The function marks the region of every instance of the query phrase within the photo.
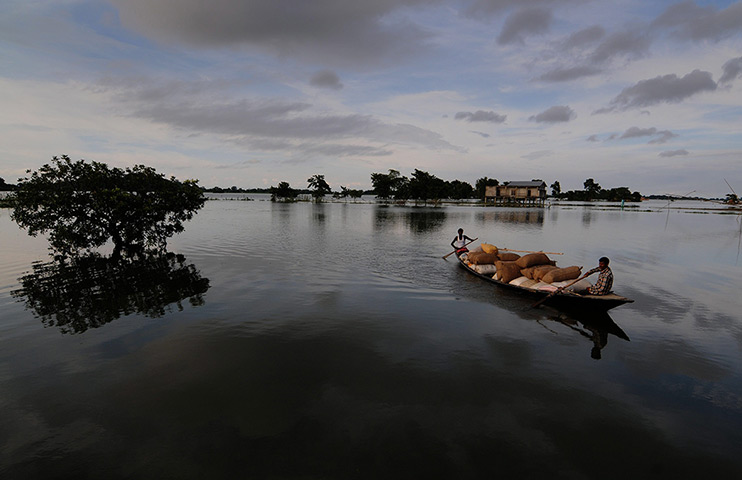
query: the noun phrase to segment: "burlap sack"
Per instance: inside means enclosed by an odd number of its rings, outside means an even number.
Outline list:
[[[516,260],[516,262],[521,269],[527,268],[536,265],[543,265],[552,263],[547,255],[543,253],[531,253],[523,256]]]
[[[498,261],[496,264],[497,271],[496,278],[503,282],[508,283],[514,279],[521,276],[520,269],[514,262],[510,262]]]
[[[495,254],[490,254],[482,252],[468,252],[468,258],[469,262],[476,265],[481,264],[495,264],[495,262],[499,260],[498,256]]]
[[[543,282],[550,283],[576,279],[581,275],[581,267],[577,266],[572,266],[564,268],[557,268],[546,273],[541,279]]]
[[[530,267],[523,269],[521,269],[521,274],[526,277],[530,279],[533,279],[533,274],[534,270],[538,267],[533,266],[535,267]]]
[[[499,258],[504,261],[514,261],[519,259],[520,257],[521,256],[515,253],[499,251],[498,254]]]
[[[534,268],[533,274],[532,278],[537,281],[544,281],[543,278],[547,273],[552,271],[558,269],[558,267],[551,265],[541,265]]]
[[[492,254],[498,254],[498,248],[495,246],[490,244],[484,243],[481,244],[482,249],[485,253]]]

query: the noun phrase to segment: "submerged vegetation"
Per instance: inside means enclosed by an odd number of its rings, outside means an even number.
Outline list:
[[[88,254],[110,241],[114,244],[114,255],[126,254],[131,255],[165,251],[167,238],[184,230],[184,222],[190,219],[204,204],[203,193],[195,180],[178,181],[174,177],[166,178],[150,167],[139,165],[127,169],[113,168],[98,162],[74,161],[64,155],[43,166],[37,171],[28,171],[29,177],[20,179],[17,189],[10,196],[13,210],[10,217],[33,237],[42,232],[48,234],[51,249],[58,258]]]

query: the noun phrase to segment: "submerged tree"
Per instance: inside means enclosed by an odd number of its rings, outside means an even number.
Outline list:
[[[281,200],[286,201],[292,201],[296,198],[298,194],[297,190],[292,188],[289,183],[284,181],[279,183],[277,187],[270,187],[271,197],[271,201],[274,202]]]
[[[406,192],[406,186],[408,183],[408,179],[400,174],[398,170],[390,169],[388,174],[378,173],[371,173],[371,180],[374,192],[377,197],[383,199],[398,198]]]
[[[317,202],[321,201],[325,194],[333,193],[329,185],[325,180],[324,175],[315,174],[307,180],[308,186],[312,191],[312,196]]]
[[[61,258],[91,252],[110,241],[114,243],[114,255],[141,253],[147,251],[165,251],[167,238],[184,230],[184,222],[191,219],[204,204],[204,196],[196,180],[177,181],[174,177],[167,178],[150,167],[139,165],[127,169],[111,168],[100,162],[72,161],[67,155],[52,158],[52,163],[43,165],[37,172],[26,171],[30,177],[20,179],[17,190],[12,194],[14,203],[11,218],[33,236],[47,232],[51,249]]]

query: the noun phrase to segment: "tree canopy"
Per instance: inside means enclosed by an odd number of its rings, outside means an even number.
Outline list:
[[[27,171],[30,176],[19,180],[17,189],[13,194],[13,210],[10,217],[33,236],[47,232],[51,249],[60,257],[74,256],[82,252],[90,253],[112,240],[115,255],[165,250],[167,238],[184,230],[184,222],[191,219],[204,204],[204,196],[196,180],[177,181],[174,177],[167,178],[150,167],[139,165],[126,169],[110,168],[104,163],[71,160],[64,154],[33,172]]]
[[[588,177],[583,184],[585,190],[581,190],[562,192],[558,180],[551,185],[553,197],[574,201],[582,201],[603,200],[615,202],[619,201],[640,202],[643,196],[637,191],[632,192],[628,187],[619,187],[607,189],[603,189],[594,179]]]
[[[324,175],[316,174],[307,179],[308,184],[308,188],[312,191],[312,197],[317,201],[321,201],[325,194],[333,193],[329,185],[326,181]]]
[[[270,187],[271,199],[272,202],[281,201],[293,201],[297,197],[299,193],[296,189],[292,188],[288,182],[283,181],[278,183],[278,187]]]

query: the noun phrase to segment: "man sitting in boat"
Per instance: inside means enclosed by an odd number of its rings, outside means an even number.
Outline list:
[[[605,295],[610,294],[613,282],[613,275],[609,266],[610,260],[606,257],[601,257],[599,260],[599,266],[590,270],[584,274],[583,278],[600,271],[596,284],[590,287],[584,292],[593,295]]]
[[[457,256],[465,252],[468,252],[468,249],[466,248],[467,240],[470,242],[475,241],[464,234],[463,228],[458,228],[458,234],[451,243],[451,245],[455,250]]]

